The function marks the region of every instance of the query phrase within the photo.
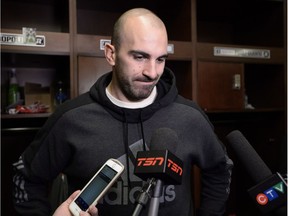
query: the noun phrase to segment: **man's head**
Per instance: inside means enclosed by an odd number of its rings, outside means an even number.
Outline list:
[[[152,12],[146,9],[140,8],[136,8],[126,12],[119,18],[115,24],[112,39],[112,43],[105,46],[105,55],[108,62],[113,68],[113,77],[109,87],[109,89],[113,96],[122,101],[140,101],[148,97],[161,76],[163,72],[167,55],[167,49],[168,41],[166,29],[164,23]]]

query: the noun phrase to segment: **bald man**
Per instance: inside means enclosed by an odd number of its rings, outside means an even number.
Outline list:
[[[102,165],[110,158],[116,158],[124,164],[125,170],[121,177],[96,206],[99,216],[132,215],[136,205],[135,200],[145,182],[134,174],[135,158],[138,151],[148,151],[151,145],[151,136],[160,128],[168,128],[175,131],[179,139],[174,154],[183,161],[182,185],[166,184],[161,195],[158,215],[169,216],[193,216],[195,212],[193,201],[191,168],[194,164],[201,169],[202,176],[201,195],[201,205],[197,215],[210,215],[219,216],[225,214],[225,205],[229,195],[231,172],[233,165],[226,152],[225,148],[214,133],[213,126],[196,103],[179,95],[177,89],[174,73],[164,65],[168,56],[167,50],[168,40],[165,24],[152,12],[143,8],[135,8],[124,13],[115,24],[111,44],[105,44],[105,56],[107,61],[112,67],[112,71],[108,72],[98,79],[88,92],[63,104],[54,112],[40,131],[35,139],[14,165],[16,172],[14,177],[15,191],[15,208],[22,215],[47,215],[51,214],[47,197],[47,185],[60,173],[64,173],[68,178],[69,193],[82,188]],[[147,215],[148,206],[142,211],[143,215]]]

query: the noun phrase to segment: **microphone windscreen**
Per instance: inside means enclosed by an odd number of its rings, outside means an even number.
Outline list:
[[[173,130],[169,128],[158,128],[153,134],[151,138],[151,141],[150,150],[167,150],[173,153],[176,151],[178,143],[178,137],[177,133]]]
[[[272,173],[271,171],[255,150],[249,143],[242,133],[240,131],[236,130],[229,133],[226,137],[230,145],[236,156],[242,164],[255,183],[258,183],[262,181],[273,174]]]

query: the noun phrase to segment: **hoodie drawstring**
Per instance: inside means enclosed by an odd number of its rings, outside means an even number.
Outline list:
[[[128,124],[126,119],[126,115],[125,118],[125,122],[123,122],[123,132],[124,146],[126,155],[127,171],[128,188],[132,189],[131,188],[130,173],[129,156],[129,152],[128,135]]]
[[[146,151],[146,143],[144,134],[144,130],[142,118],[142,112],[141,110],[140,117],[140,121],[141,131],[142,139],[143,143],[142,141],[143,147],[143,151]]]
[[[129,155],[130,155],[128,139],[128,124],[125,111],[124,113],[123,111],[125,120],[123,123],[123,136],[126,159],[127,167],[127,172],[128,188],[132,189],[131,188],[130,171]],[[140,121],[141,133],[142,139],[143,151],[146,151],[146,143],[144,133],[144,128],[142,118],[142,111],[140,114]],[[135,162],[136,161],[131,159],[133,163],[134,162]],[[134,167],[136,164],[134,163]]]

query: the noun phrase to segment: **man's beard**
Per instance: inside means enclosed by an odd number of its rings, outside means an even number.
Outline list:
[[[132,81],[132,83],[129,82],[124,76],[117,74],[118,83],[120,88],[122,92],[128,100],[133,101],[140,101],[149,97],[155,85],[156,84],[141,86],[141,88],[138,88],[132,85],[134,81],[151,82],[152,80],[146,77],[137,78]]]

